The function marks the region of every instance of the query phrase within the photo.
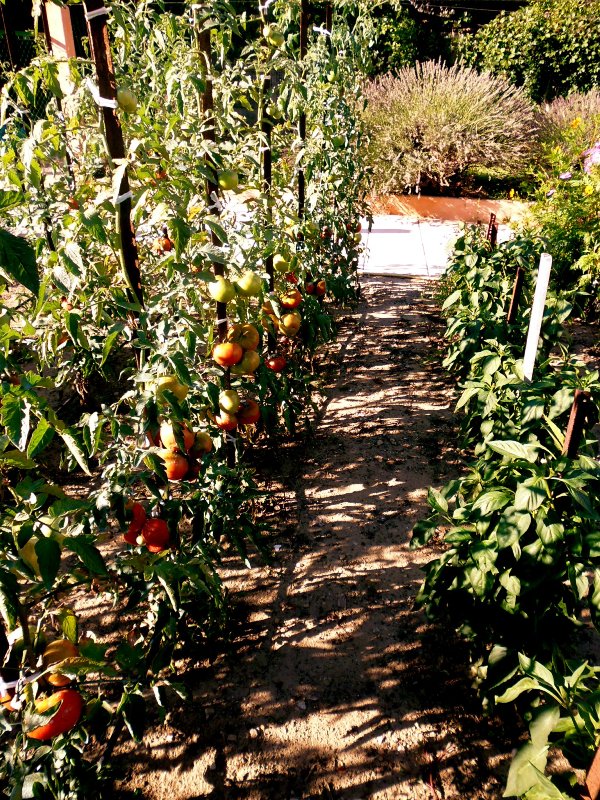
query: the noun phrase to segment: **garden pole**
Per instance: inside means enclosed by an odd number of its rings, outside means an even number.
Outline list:
[[[331,2],[327,2],[326,5],[325,12],[326,16],[325,21],[325,27],[327,31],[332,32],[333,18],[333,10]]]
[[[507,324],[513,324],[516,320],[517,312],[521,296],[525,273],[522,267],[518,265],[517,269],[510,305],[507,317]]]
[[[300,57],[301,63],[305,58],[307,53],[308,43],[308,28],[309,6],[308,0],[301,0],[300,27]],[[298,174],[298,215],[300,220],[303,220],[305,209],[305,194],[306,190],[305,183],[305,174],[304,169],[300,168]],[[306,140],[306,113],[303,112],[300,116],[299,121],[299,136],[302,150],[304,149]]]
[[[576,389],[566,433],[562,453],[572,459],[576,457],[582,438],[585,426],[593,424],[597,421],[597,411],[591,398],[591,394],[580,389]]]
[[[496,214],[492,212],[490,215],[490,220],[488,226],[486,238],[490,244],[490,250],[494,249],[497,243],[498,227],[496,220]]]
[[[267,238],[272,241],[273,216],[272,207],[272,151],[271,140],[272,122],[267,113],[268,100],[271,86],[271,76],[267,75],[263,82],[261,117],[261,128],[262,140],[261,144],[263,176],[263,192],[266,198],[266,212]],[[273,253],[270,251],[266,259],[265,266],[269,281],[269,292],[274,291],[274,280]]]
[[[584,789],[581,794],[580,800],[598,800],[600,793],[600,749],[599,747],[595,754],[586,776],[585,780]]]
[[[97,101],[101,109],[105,130],[108,152],[111,160],[126,160],[126,152],[122,128],[116,109],[116,82],[111,53],[107,24],[107,11],[104,0],[84,0],[84,6],[92,57],[95,65],[98,84],[97,88],[98,92]],[[117,210],[117,224],[119,233],[122,262],[128,285],[128,295],[131,302],[136,302],[143,308],[144,302],[137,245],[131,217],[132,201],[127,168],[122,175],[116,200]]]
[[[211,75],[212,65],[212,56],[209,28],[198,31],[198,44],[203,62],[203,72],[205,80],[205,87],[202,96],[202,111],[205,119],[206,125],[203,135],[204,140],[212,144],[216,144],[216,135],[214,117],[214,109],[213,86]],[[219,188],[215,179],[207,178],[205,186],[208,205],[213,209],[216,216],[220,214],[218,199]],[[226,303],[217,302],[216,307],[218,336],[220,341],[224,340],[228,330]],[[215,276],[224,276],[224,265],[215,262],[213,269]],[[212,244],[216,247],[221,247],[221,243],[216,233],[211,231]],[[210,173],[214,173],[214,166],[207,157],[207,166]]]
[[[202,112],[204,117],[205,127],[203,135],[204,140],[210,144],[216,144],[216,134],[214,114],[214,104],[212,74],[212,53],[210,35],[210,29],[206,28],[199,29],[196,23],[197,41],[201,57],[204,80],[204,91],[202,95]],[[208,207],[216,216],[220,216],[219,189],[215,178],[207,177],[205,185]],[[216,302],[217,332],[219,341],[224,341],[228,331],[227,304],[222,302]],[[227,467],[234,468],[236,461],[236,435],[224,432],[226,448]],[[214,263],[213,270],[215,276],[225,276],[224,264]],[[224,385],[227,390],[231,385],[231,374],[229,366],[225,371],[224,378]],[[211,239],[214,246],[220,248],[222,243],[215,232],[211,230]],[[207,158],[205,163],[211,176],[214,172],[214,164]]]
[[[535,291],[533,300],[523,363],[523,373],[526,381],[531,381],[537,352],[542,322],[544,314],[547,290],[549,281],[552,262],[552,255],[542,252],[540,259]]]

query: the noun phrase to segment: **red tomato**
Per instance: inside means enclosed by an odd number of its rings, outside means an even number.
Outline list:
[[[168,548],[170,536],[168,525],[165,520],[158,518],[152,518],[147,520],[142,529],[141,533],[148,550],[153,553],[160,552]]]
[[[271,370],[275,372],[281,372],[285,367],[287,363],[286,359],[282,356],[274,356],[267,359],[265,363],[266,367]]]
[[[27,736],[37,740],[44,741],[55,737],[72,729],[79,721],[83,708],[83,700],[79,692],[73,689],[64,689],[44,698],[35,701],[36,711],[42,714],[57,705],[57,709],[46,724],[27,732]]]

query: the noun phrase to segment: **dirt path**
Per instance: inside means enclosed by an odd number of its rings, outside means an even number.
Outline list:
[[[451,391],[438,362],[440,322],[432,303],[420,295],[425,284],[390,279],[364,278],[364,301],[343,329],[336,347],[338,368],[326,392],[314,440],[303,463],[287,460],[293,490],[277,499],[289,536],[276,545],[277,564],[230,572],[228,579],[234,596],[243,598],[243,617],[230,653],[191,675],[196,707],[184,717],[173,716],[149,738],[148,748],[126,780],[127,789],[139,788],[147,798],[227,800],[360,800],[442,800],[489,800],[501,797],[511,743],[502,740],[498,722],[483,719],[464,670],[465,654],[450,633],[430,625],[412,606],[421,578],[420,566],[432,557],[432,550],[412,552],[408,547],[410,527],[425,513],[427,486],[440,484],[459,469],[454,446],[456,435],[451,413]]]

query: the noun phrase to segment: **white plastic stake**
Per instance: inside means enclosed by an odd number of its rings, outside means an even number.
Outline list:
[[[544,312],[552,262],[552,256],[546,252],[541,255],[531,313],[524,358],[523,369],[525,380],[531,381],[533,373]]]

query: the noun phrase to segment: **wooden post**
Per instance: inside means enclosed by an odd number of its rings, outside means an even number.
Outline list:
[[[521,296],[525,273],[523,267],[519,266],[517,268],[510,305],[507,317],[507,324],[513,324],[516,320],[518,308]]]
[[[74,92],[74,85],[71,79],[68,59],[76,57],[75,46],[71,22],[71,12],[69,7],[60,7],[52,2],[44,2],[41,7],[44,32],[48,51],[59,60],[58,69],[58,78],[61,89],[65,96],[70,95]],[[63,118],[60,123],[65,143],[65,158],[69,175],[72,193],[76,192],[76,182],[65,123],[65,116],[72,116],[68,109],[69,103],[56,97],[56,102]],[[51,234],[47,230],[46,234],[49,246],[54,250]]]
[[[95,65],[98,83],[98,94],[112,105],[116,100],[116,82],[110,48],[104,0],[84,0],[84,5],[92,57]],[[123,266],[129,286],[128,293],[131,302],[136,302],[143,308],[144,302],[137,246],[131,215],[132,203],[127,168],[120,181],[117,203],[117,223],[119,231]],[[122,129],[119,117],[115,107],[101,106],[109,155],[112,160],[126,159],[126,153]],[[102,12],[95,16],[95,11]]]
[[[76,57],[76,53],[71,20],[70,8],[66,6],[59,6],[52,2],[44,2],[42,6],[42,15],[45,35],[48,48],[54,57],[58,59],[58,77],[61,88],[65,95],[70,95],[74,90],[74,85],[71,80],[68,59]]]
[[[205,86],[201,101],[201,110],[207,123],[203,136],[206,142],[216,143],[214,112],[213,84],[211,75],[212,67],[212,53],[210,37],[210,29],[205,28],[198,31],[197,40],[200,56],[204,62],[202,66]],[[220,341],[224,341],[228,332],[227,303],[216,302],[217,334]],[[226,448],[227,465],[232,469],[236,462],[235,436],[224,432]],[[216,205],[218,199],[219,187],[215,180],[207,177],[205,185],[208,207]],[[213,270],[215,276],[224,276],[225,272],[223,264],[214,263]],[[229,390],[231,384],[231,371],[227,368],[224,375],[224,387]],[[214,246],[220,248],[222,244],[215,232],[211,230],[211,239]],[[214,174],[214,165],[206,159],[209,174]],[[218,205],[214,210],[217,217],[220,213]]]
[[[498,232],[498,226],[496,220],[496,214],[492,212],[490,215],[490,220],[488,226],[486,237],[490,245],[490,249],[492,250],[496,247]]]
[[[597,800],[600,796],[600,747],[595,754],[585,779],[584,789],[580,797],[580,800]]]
[[[580,389],[576,389],[566,433],[562,453],[570,458],[575,458],[579,449],[585,426],[593,424],[597,419],[597,411],[591,399],[591,394]]]
[[[216,135],[213,115],[214,111],[213,86],[211,77],[212,59],[210,36],[210,29],[203,29],[198,34],[198,43],[201,55],[204,61],[204,69],[205,87],[202,97],[202,111],[206,121],[210,123],[205,128],[203,136],[205,140],[212,143],[216,143]],[[228,327],[226,303],[216,302],[217,331],[220,342],[225,339]],[[218,185],[214,179],[207,178],[205,185],[208,206],[214,205],[219,191]],[[213,268],[215,276],[224,276],[224,268],[222,264],[214,263]],[[216,247],[221,247],[221,243],[215,232],[211,231],[212,244]],[[207,160],[206,164],[210,173],[214,172],[214,165]],[[219,214],[218,208],[215,214]],[[226,377],[229,378],[229,370]]]
[[[309,6],[308,0],[301,0],[300,27],[300,60],[303,61],[306,57],[308,46],[308,28]],[[298,215],[301,221],[304,218],[306,186],[305,188],[305,174],[302,168],[298,171]],[[299,121],[299,136],[302,148],[305,146],[306,136],[306,113],[301,113]]]
[[[272,220],[273,216],[271,204],[272,186],[272,152],[271,141],[272,121],[266,113],[271,85],[271,76],[266,76],[263,83],[261,118],[261,131],[263,139],[262,146],[263,190],[266,197],[266,222],[269,233],[272,229]],[[267,257],[265,266],[269,281],[269,291],[274,291],[274,278],[273,255],[271,252]]]
[[[333,23],[333,10],[331,2],[327,2],[325,11],[326,15],[325,23],[325,27],[331,34]]]

